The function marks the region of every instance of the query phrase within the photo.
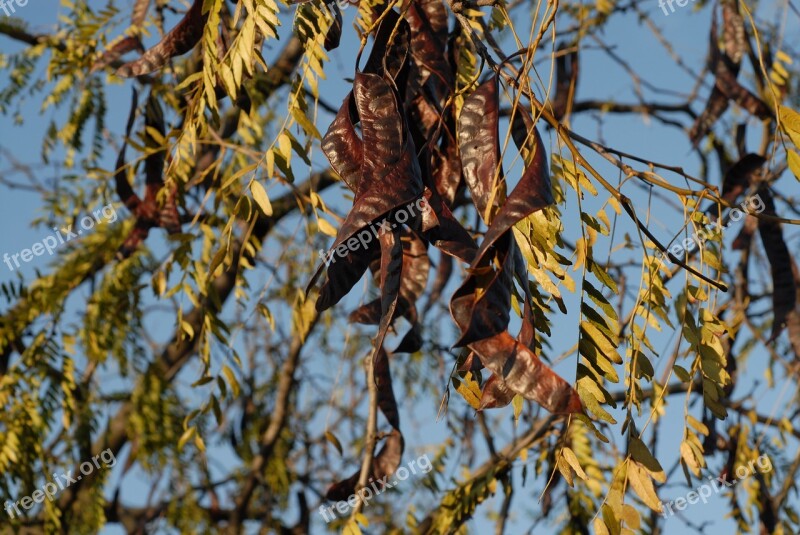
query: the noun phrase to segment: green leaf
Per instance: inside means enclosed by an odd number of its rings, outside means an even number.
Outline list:
[[[666,482],[666,474],[658,461],[651,453],[648,448],[640,438],[636,437],[632,437],[629,447],[632,458],[643,466],[650,474],[654,479],[662,483]]]

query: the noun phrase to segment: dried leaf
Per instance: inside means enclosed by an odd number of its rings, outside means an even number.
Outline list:
[[[499,110],[498,81],[497,77],[491,77],[465,98],[458,120],[458,141],[464,178],[479,214],[486,223],[490,223],[493,212],[500,208],[500,204],[504,197],[502,171],[500,167],[500,153],[498,136]],[[492,213],[488,213],[490,201]]]
[[[183,18],[157,45],[147,51],[137,60],[123,65],[115,72],[118,76],[127,78],[151,73],[161,68],[172,58],[184,54],[192,49],[201,39],[207,16],[202,13],[203,0],[195,0]]]
[[[478,410],[504,407],[511,403],[514,398],[515,393],[507,387],[503,381],[497,375],[492,374],[484,385],[480,399]]]

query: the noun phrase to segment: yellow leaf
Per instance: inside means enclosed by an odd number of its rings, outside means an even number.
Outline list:
[[[345,526],[342,532],[343,535],[362,535],[362,531],[360,529],[357,522],[350,520]]]
[[[787,163],[789,168],[798,180],[800,180],[800,154],[790,149],[787,153]]]
[[[610,531],[608,529],[606,525],[600,517],[596,517],[593,522],[594,531],[596,535],[610,535]]]
[[[252,164],[239,170],[228,178],[222,185],[220,189],[224,190],[244,175],[257,169],[258,164]]]
[[[562,450],[562,454],[565,460],[569,465],[575,472],[577,476],[584,480],[588,480],[586,474],[582,468],[574,452],[568,447],[564,447]]]
[[[337,234],[336,229],[328,222],[325,219],[319,218],[318,223],[319,230],[324,234],[335,238]]]
[[[686,419],[688,424],[701,434],[708,436],[709,434],[709,430],[707,426],[690,415],[687,415]]]
[[[261,210],[266,216],[272,216],[273,212],[271,204],[267,194],[262,185],[258,181],[254,180],[250,183],[250,189],[254,200]]]
[[[180,438],[178,442],[178,450],[180,451],[191,438],[195,435],[196,431],[196,427],[191,427],[186,430]]]
[[[232,369],[227,365],[222,367],[222,371],[226,378],[228,383],[232,389],[234,397],[238,398],[240,391],[240,387],[235,375]]]
[[[558,457],[556,464],[558,470],[569,486],[573,488],[573,481],[572,472],[570,467],[565,461],[563,457]]]
[[[163,296],[166,289],[166,277],[163,271],[159,271],[154,277],[152,281],[153,285],[153,289],[158,296]]]
[[[194,336],[194,330],[190,323],[184,320],[185,321],[181,321],[181,329],[185,332],[188,337],[189,341],[190,340],[195,337]]]
[[[522,411],[524,403],[524,398],[519,394],[515,394],[514,398],[512,399],[512,403],[514,414],[515,426],[518,421]]]
[[[275,156],[273,150],[267,151],[265,156],[266,160],[266,172],[268,178],[274,178],[274,172]]]
[[[628,466],[627,476],[630,484],[634,491],[644,503],[654,511],[661,512],[662,506],[655,491],[652,481],[646,471],[635,461],[629,461]]]
[[[291,145],[291,140],[286,132],[282,132],[278,138],[278,142],[279,150],[281,154],[284,158],[288,164],[290,162],[292,150]]]
[[[360,525],[365,527],[369,527],[369,522],[365,515],[362,513],[358,513],[355,517],[356,522]]]
[[[623,504],[622,509],[622,519],[629,528],[635,529],[639,529],[641,524],[640,516],[638,512],[635,508],[628,504]]]
[[[234,99],[236,95],[236,84],[234,75],[230,67],[225,63],[219,63],[219,71],[220,77],[227,92]]]
[[[799,114],[790,108],[781,105],[779,109],[780,113],[780,122],[783,129],[789,136],[796,147],[800,148],[800,114]]]
[[[462,379],[454,378],[454,382],[456,386],[456,390],[469,404],[473,408],[477,410],[480,406],[480,401],[482,394],[480,387],[477,382],[473,377],[471,372],[467,372],[466,376]]]
[[[790,56],[788,56],[785,52],[781,51],[776,52],[776,59],[781,61],[787,64],[791,65],[793,62]]]
[[[341,444],[337,437],[330,431],[326,431],[324,435],[327,441],[331,443],[336,449],[341,456],[343,453],[343,449]]]
[[[683,441],[680,446],[680,451],[681,457],[687,466],[692,472],[695,476],[699,477],[700,473],[700,466],[691,447],[688,443]]]

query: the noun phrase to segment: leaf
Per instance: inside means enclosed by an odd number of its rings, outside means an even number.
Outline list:
[[[593,526],[596,535],[611,535],[610,531],[601,517],[595,517],[593,521]]]
[[[700,470],[701,466],[692,448],[688,442],[682,441],[679,449],[683,463],[687,466],[696,477],[700,477]]]
[[[337,437],[330,431],[325,431],[324,435],[327,441],[333,445],[338,452],[340,456],[343,455],[343,449],[341,444]]]
[[[196,435],[197,428],[193,426],[194,427],[187,428],[182,435],[179,440],[177,445],[178,451],[182,450],[186,443]]]
[[[362,532],[357,522],[353,520],[349,520],[344,527],[342,533],[344,535],[362,535]]]
[[[708,436],[709,434],[709,430],[707,426],[703,423],[699,421],[691,415],[686,414],[686,419],[687,423],[697,431],[703,435]]]
[[[520,394],[515,394],[515,395],[512,401],[512,407],[513,405],[515,424],[519,423],[519,419],[523,409],[524,403],[524,399]]]
[[[643,468],[642,468],[634,461],[629,461],[628,466],[627,475],[628,481],[635,492],[644,503],[653,510],[660,513],[663,507],[655,491],[652,481]]]
[[[569,466],[565,461],[563,457],[559,456],[556,460],[556,467],[561,475],[569,486],[574,487],[572,473]]]
[[[584,480],[584,481],[588,481],[588,477],[580,465],[577,457],[573,451],[569,447],[564,447],[561,451],[562,455],[564,459],[575,472],[577,476]]]
[[[622,362],[617,351],[617,341],[609,340],[606,334],[602,333],[595,324],[585,320],[580,322],[580,332],[583,337],[592,342],[599,351],[601,355],[609,359],[618,364]]]
[[[783,130],[789,136],[796,148],[800,149],[800,115],[792,109],[781,104],[779,107],[780,119],[780,123]]]
[[[268,217],[273,216],[273,211],[272,206],[266,191],[261,184],[257,180],[253,180],[250,184],[250,189],[254,200],[264,215]]]
[[[666,474],[658,461],[651,453],[642,440],[637,437],[632,437],[630,441],[629,448],[632,458],[646,469],[655,480],[663,484],[666,480]]]
[[[279,135],[277,139],[278,144],[278,148],[280,155],[282,155],[284,160],[289,164],[291,160],[292,150],[292,143],[288,133],[284,129]]]
[[[468,372],[463,378],[459,379],[454,377],[453,380],[456,390],[467,402],[471,407],[477,410],[481,409],[481,399],[482,395],[480,387],[473,377],[471,372]]]
[[[328,29],[325,38],[324,47],[327,52],[335,49],[339,46],[342,34],[343,22],[341,10],[336,2],[332,2],[325,4],[332,14],[333,16],[333,21]]]
[[[317,224],[320,231],[324,234],[332,237],[336,237],[337,231],[328,221],[320,217],[317,220]]]
[[[234,398],[238,398],[240,394],[240,386],[238,381],[233,370],[227,365],[223,365],[222,371],[226,378],[228,383],[231,387]]]
[[[258,169],[258,163],[254,163],[241,168],[228,178],[225,181],[220,188],[222,190],[226,189],[235,182],[243,176],[248,173],[253,172]]]
[[[795,151],[791,150],[787,150],[787,163],[789,168],[798,180],[800,180],[800,155]]]

